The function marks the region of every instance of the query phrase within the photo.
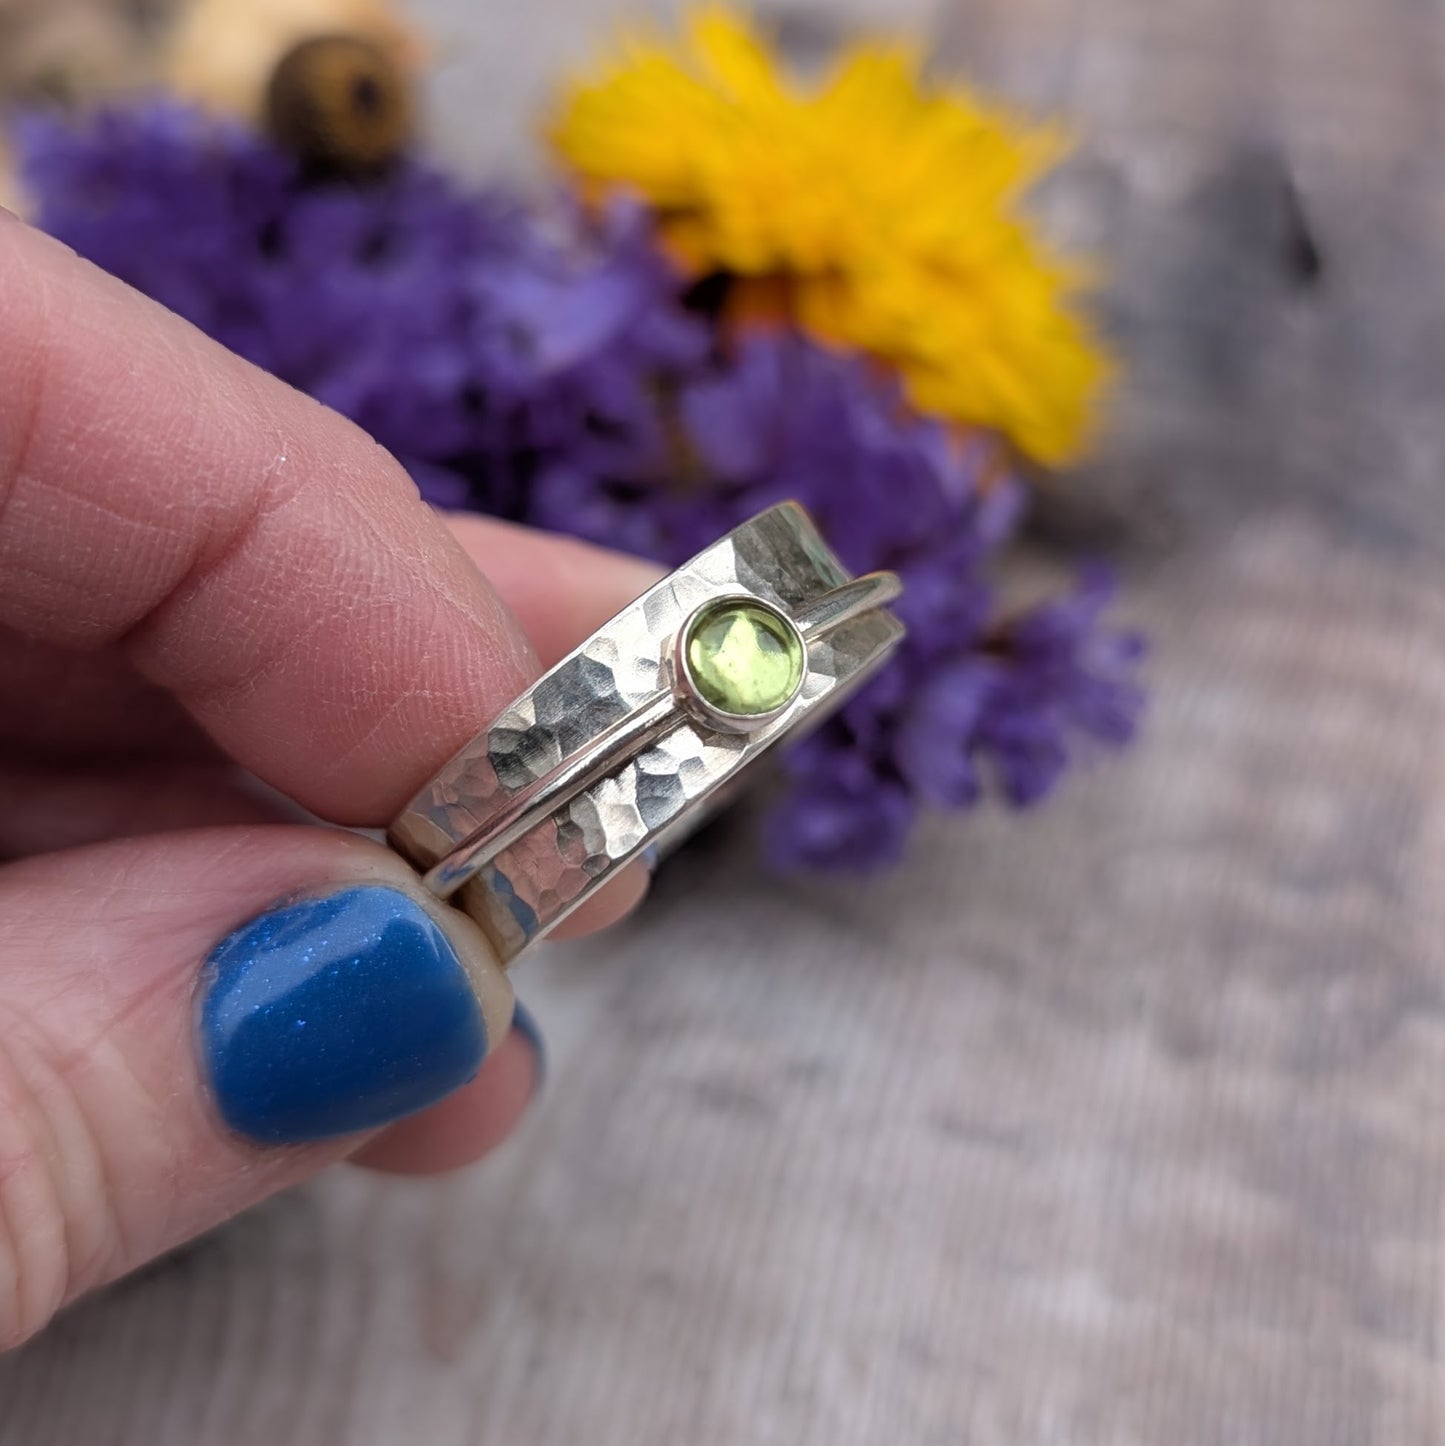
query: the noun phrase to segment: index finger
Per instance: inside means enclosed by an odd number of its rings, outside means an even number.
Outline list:
[[[0,624],[49,643],[84,649],[118,643],[143,675],[173,693],[233,758],[316,813],[341,823],[379,824],[395,813],[420,783],[525,687],[537,669],[529,644],[505,607],[391,457],[350,423],[224,350],[188,325],[27,226],[0,217]]]

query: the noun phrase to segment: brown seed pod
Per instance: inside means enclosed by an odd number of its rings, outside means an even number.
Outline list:
[[[349,175],[366,175],[384,168],[399,156],[411,138],[415,122],[415,106],[411,86],[394,60],[381,47],[359,36],[338,34],[306,39],[287,52],[273,70],[266,91],[264,110],[265,125],[275,140],[315,169]]]

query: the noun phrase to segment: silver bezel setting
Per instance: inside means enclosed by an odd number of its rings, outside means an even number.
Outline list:
[[[693,610],[675,636],[668,653],[674,695],[682,706],[702,722],[725,732],[743,734],[754,733],[779,720],[793,707],[802,692],[808,669],[808,643],[794,619],[767,600],[750,593],[732,593],[706,600]],[[708,616],[729,606],[746,606],[760,609],[775,618],[795,639],[803,660],[797,681],[787,699],[773,709],[758,713],[734,713],[718,707],[706,697],[694,676],[688,653],[693,630]]]

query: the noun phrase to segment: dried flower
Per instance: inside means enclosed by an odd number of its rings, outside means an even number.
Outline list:
[[[37,200],[36,223],[255,363],[355,420],[405,463],[430,501],[519,517],[539,458],[606,453],[609,434],[641,435],[658,426],[649,378],[658,370],[685,364],[709,345],[704,324],[682,312],[668,265],[652,249],[642,217],[625,209],[608,216],[596,244],[549,236],[511,199],[495,191],[470,195],[437,171],[409,163],[370,184],[314,183],[299,163],[241,127],[212,123],[179,106],[160,105],[96,115],[79,124],[34,117],[21,130],[25,180]]]
[[[791,781],[769,816],[769,852],[784,866],[873,868],[898,858],[921,806],[970,806],[992,778],[1012,803],[1034,803],[1052,788],[1084,743],[1121,744],[1139,718],[1138,640],[1104,625],[1108,581],[1088,573],[1077,591],[1015,616],[1001,615],[992,572],[1020,517],[1026,490],[1001,467],[996,440],[918,416],[889,372],[786,331],[727,338],[704,309],[684,307],[677,278],[652,243],[647,215],[622,206],[589,225],[565,208],[547,227],[497,192],[469,196],[439,174],[411,163],[370,184],[319,183],[260,139],[170,107],[93,118],[81,127],[33,121],[22,136],[41,223],[81,252],[184,315],[225,344],[356,420],[401,459],[433,502],[491,511],[677,563],[768,504],[792,496],[805,503],[852,571],[889,567],[902,574],[908,640],[884,673],[786,761]]]
[[[1117,747],[1134,736],[1142,706],[1137,635],[1113,630],[1102,618],[1113,587],[1102,570],[1085,572],[1077,590],[1014,616],[1001,615],[992,579],[1000,550],[1013,536],[1026,495],[1019,481],[998,473],[994,451],[982,437],[968,440],[909,411],[892,380],[795,336],[756,336],[667,383],[668,425],[617,448],[602,468],[566,456],[539,472],[532,494],[533,521],[676,563],[771,502],[794,496],[808,507],[852,571],[891,568],[905,581],[898,609],[910,627],[906,644],[881,676],[816,735],[788,754],[792,788],[769,816],[770,851],[779,865],[878,867],[898,857],[920,805],[954,808],[977,802],[991,774],[1004,798],[1021,806],[1049,793],[1086,742]]]
[[[741,308],[782,314],[826,341],[861,349],[898,367],[916,408],[956,423],[998,432],[1029,457],[1052,465],[1075,457],[1089,432],[1095,397],[1107,367],[1101,350],[1069,303],[1079,276],[1047,251],[1016,208],[1017,200],[1059,154],[1059,139],[981,102],[962,88],[936,88],[923,80],[919,58],[909,48],[863,45],[848,52],[823,84],[809,90],[783,75],[750,23],[723,7],[694,11],[681,48],[650,39],[633,41],[615,60],[567,90],[550,130],[556,151],[596,192],[635,192],[656,210],[663,243],[695,277],[719,272],[744,282]]]

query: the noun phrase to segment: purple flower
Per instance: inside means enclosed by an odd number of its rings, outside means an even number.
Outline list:
[[[890,866],[902,859],[918,807],[903,782],[877,774],[866,757],[835,735],[827,745],[795,752],[792,785],[768,813],[765,823],[765,851],[770,864],[784,873],[804,868],[861,872]]]
[[[983,788],[975,756],[978,734],[1000,685],[1002,669],[995,661],[969,651],[957,659],[942,661],[932,668],[915,668],[916,680],[894,712],[895,722],[888,753],[899,774],[922,800],[941,807],[965,807],[977,802]]]
[[[1102,573],[1088,574],[1075,594],[1050,601],[1018,617],[959,640],[955,652],[932,656],[910,641],[879,678],[836,719],[791,751],[787,763],[794,783],[769,816],[774,860],[795,866],[859,869],[875,868],[895,858],[916,806],[969,807],[985,796],[991,783],[1015,806],[1032,805],[1049,794],[1089,744],[1118,747],[1133,739],[1145,701],[1136,673],[1144,648],[1139,634],[1106,628],[1098,616],[1110,589]],[[911,807],[898,807],[899,793]]]
[[[672,273],[652,247],[642,213],[620,208],[602,219],[595,237],[574,226],[560,235],[546,233],[520,206],[497,191],[469,195],[437,171],[409,162],[373,183],[315,182],[298,164],[240,127],[220,125],[175,105],[98,114],[79,124],[32,116],[20,130],[24,171],[43,228],[254,362],[352,418],[399,458],[431,501],[520,516],[536,469],[558,456],[603,464],[624,436],[630,452],[659,427],[650,379],[658,371],[686,366],[708,347],[707,329],[679,305]]]
[[[786,790],[768,815],[767,851],[781,867],[874,869],[899,859],[920,806],[968,807],[993,790],[1018,806],[1041,800],[1087,746],[1126,743],[1141,716],[1140,640],[1103,622],[1112,587],[1103,572],[1086,572],[1076,590],[1013,616],[1001,616],[991,573],[1021,519],[1026,489],[1000,470],[990,438],[965,438],[908,410],[896,383],[869,363],[782,332],[737,339],[721,334],[713,314],[684,304],[677,279],[653,245],[647,213],[624,205],[597,219],[565,206],[549,226],[499,192],[466,193],[438,172],[411,161],[370,183],[318,182],[261,139],[165,104],[69,124],[33,118],[21,132],[25,172],[43,227],[256,363],[351,417],[400,458],[431,502],[494,512],[677,564],[762,508],[789,497],[802,501],[852,571],[897,570],[908,637],[886,669],[827,725],[789,753]]]
[[[769,816],[769,854],[779,864],[868,869],[896,858],[919,804],[956,808],[975,804],[992,783],[1015,805],[1037,801],[1052,789],[1086,740],[1118,745],[1133,735],[1143,702],[1135,676],[1141,648],[1137,637],[1111,632],[1101,620],[1111,589],[1105,573],[1089,573],[1077,591],[1008,620],[999,619],[991,568],[1020,521],[1025,494],[1017,480],[994,475],[990,450],[981,438],[968,442],[906,410],[895,386],[868,366],[787,335],[757,336],[666,382],[670,458],[658,456],[653,435],[591,474],[573,465],[540,475],[533,499],[536,521],[676,563],[771,502],[792,496],[806,504],[851,570],[896,569],[906,588],[897,608],[910,629],[908,639],[884,672],[831,723],[787,756],[791,787]]]
[[[636,532],[636,512],[646,513],[650,553],[661,561],[680,563],[725,530],[780,499],[795,498],[807,506],[846,564],[857,571],[885,566],[918,573],[918,623],[956,606],[955,580],[1011,534],[1023,495],[1018,483],[1006,479],[990,490],[979,485],[989,459],[983,443],[962,443],[942,426],[909,413],[895,384],[858,359],[840,356],[788,333],[751,336],[734,347],[719,346],[654,375],[649,424],[611,431],[609,455],[588,455],[589,504],[580,510],[576,465],[540,477],[531,502],[533,520],[605,543]]]
[[[1112,578],[1104,569],[1086,570],[1073,594],[1041,604],[997,629],[997,678],[977,729],[978,750],[992,762],[1008,800],[1020,806],[1035,803],[1052,791],[1066,769],[1078,745],[1092,742],[1117,749],[1135,736],[1145,701],[1136,674],[1145,646],[1139,633],[1105,628],[1101,617],[1115,590]]]

